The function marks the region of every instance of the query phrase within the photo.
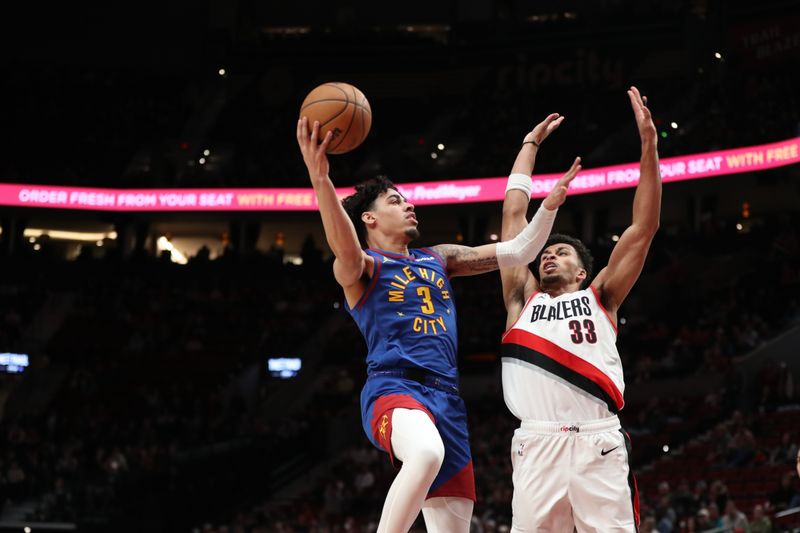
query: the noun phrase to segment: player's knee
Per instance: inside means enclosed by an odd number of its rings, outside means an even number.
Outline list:
[[[434,424],[427,414],[418,410],[395,409],[393,416],[394,428],[392,438],[392,443],[396,456],[407,466],[412,466],[420,475],[428,477],[435,477],[444,459],[445,451],[444,444],[440,435]]]
[[[422,469],[429,474],[435,476],[438,472],[443,462],[445,453],[444,445],[440,437],[436,434],[436,438],[423,439],[418,444],[413,455],[413,460],[416,466]]]

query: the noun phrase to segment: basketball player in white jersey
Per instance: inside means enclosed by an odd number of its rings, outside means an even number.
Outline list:
[[[522,424],[515,432],[511,448],[514,487],[512,531],[585,532],[631,532],[639,530],[638,496],[628,460],[629,443],[616,415],[623,406],[623,371],[616,347],[617,311],[640,275],[650,245],[659,226],[661,189],[656,130],[645,100],[634,86],[628,92],[641,139],[640,179],[635,192],[631,225],[625,230],[613,250],[608,263],[591,281],[592,257],[581,241],[564,235],[552,235],[534,264],[535,277],[526,267],[500,270],[507,316],[507,330],[502,339],[502,377],[505,403]],[[539,144],[533,130],[524,140],[536,142],[525,144],[512,169],[503,208],[502,239],[512,239],[525,225],[530,192],[530,178]]]

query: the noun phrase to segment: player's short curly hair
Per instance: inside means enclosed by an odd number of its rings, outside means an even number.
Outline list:
[[[552,234],[546,242],[544,247],[535,260],[533,264],[533,274],[538,281],[540,281],[539,267],[544,250],[555,244],[567,244],[573,247],[576,251],[579,257],[582,268],[586,271],[587,275],[580,288],[582,289],[589,285],[593,273],[594,259],[591,253],[584,243],[578,239],[564,234]]]
[[[366,211],[373,209],[375,200],[389,189],[396,189],[395,185],[385,176],[378,176],[356,185],[356,192],[342,200],[342,205],[350,218],[356,230],[359,240],[364,247],[367,247],[366,236],[366,227],[361,219],[361,215]]]

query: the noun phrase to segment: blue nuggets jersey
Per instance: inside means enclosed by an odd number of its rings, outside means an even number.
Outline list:
[[[346,307],[358,325],[368,345],[367,367],[369,372],[384,369],[419,368],[435,374],[453,379],[457,379],[457,336],[455,303],[443,259],[429,248],[411,249],[409,257],[381,250],[369,249],[364,251],[375,259],[373,274],[367,289],[354,308]]]

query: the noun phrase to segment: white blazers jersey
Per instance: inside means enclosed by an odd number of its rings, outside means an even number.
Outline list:
[[[547,293],[537,292],[527,301],[519,318],[503,336],[501,350],[504,399],[510,411],[521,420],[556,421],[574,421],[595,420],[615,415],[622,409],[624,386],[622,365],[616,346],[616,328],[600,302],[594,289],[590,288],[552,298]]]

